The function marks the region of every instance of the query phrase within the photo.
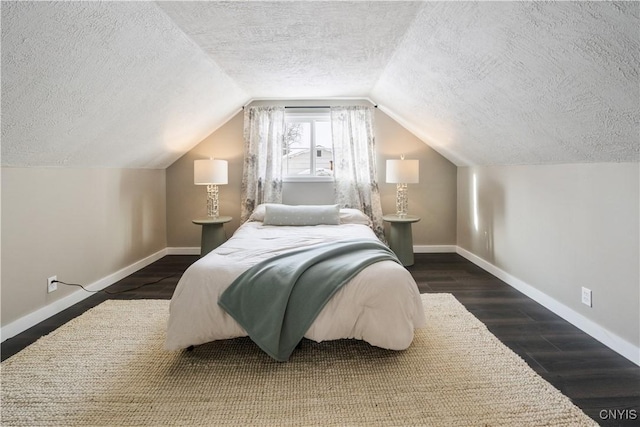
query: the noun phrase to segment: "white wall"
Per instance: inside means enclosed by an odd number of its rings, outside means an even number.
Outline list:
[[[593,322],[626,342],[637,349],[640,344],[640,242],[639,209],[640,169],[638,163],[608,163],[536,166],[464,167],[458,168],[458,215],[457,232],[458,246],[546,295],[560,304],[572,316],[586,319],[585,323]],[[581,286],[593,291],[593,308],[581,304]]]
[[[90,285],[166,248],[166,195],[164,170],[131,169],[15,168],[2,167],[1,301],[3,334],[6,325],[45,307],[55,304],[79,289],[59,285],[57,292],[46,293],[46,279],[54,275],[63,281]]]

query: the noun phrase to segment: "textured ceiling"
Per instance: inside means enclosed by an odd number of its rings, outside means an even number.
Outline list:
[[[2,165],[15,166],[122,167],[166,167],[241,109],[251,99],[370,98],[392,117],[456,164],[521,164],[638,161],[640,145],[640,3],[580,2],[161,2],[2,2]]]
[[[217,64],[186,36],[153,2],[74,2],[70,3],[8,2],[2,1],[2,164],[12,166],[165,168],[237,111],[250,98]]]
[[[525,164],[638,161],[640,145],[640,58],[640,3],[572,2],[437,2],[426,4],[407,33],[372,92],[371,96],[407,127],[457,164]]]
[[[160,7],[239,84],[255,98],[276,98],[359,97],[368,96],[410,24],[423,5],[419,2],[268,2],[243,2],[218,4],[209,2],[159,2]]]

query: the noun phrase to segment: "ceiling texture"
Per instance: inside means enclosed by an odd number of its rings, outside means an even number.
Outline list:
[[[88,167],[165,168],[240,111],[243,105],[257,99],[368,99],[426,143],[457,165],[488,165],[605,162],[635,162],[640,161],[640,2],[354,2],[312,1],[284,2],[1,2],[2,23],[1,118],[2,165],[24,167]]]

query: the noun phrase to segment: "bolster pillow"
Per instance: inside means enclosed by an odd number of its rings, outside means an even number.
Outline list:
[[[340,225],[340,212],[339,205],[289,205],[267,204],[265,210],[264,225],[285,226],[303,226],[326,225]]]

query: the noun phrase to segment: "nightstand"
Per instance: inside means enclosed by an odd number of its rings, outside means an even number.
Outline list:
[[[233,219],[229,216],[221,216],[217,218],[198,219],[191,221],[195,224],[202,225],[201,250],[201,257],[204,256],[219,246],[226,241],[226,236],[223,225]]]
[[[390,228],[389,243],[390,247],[404,266],[409,266],[414,264],[414,259],[412,235],[411,224],[420,221],[420,217],[410,215],[402,216],[394,215],[384,215],[383,220],[390,223]]]

